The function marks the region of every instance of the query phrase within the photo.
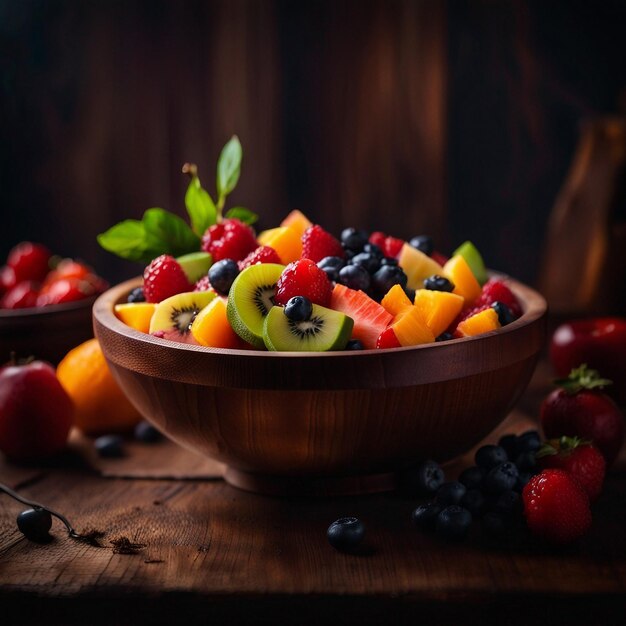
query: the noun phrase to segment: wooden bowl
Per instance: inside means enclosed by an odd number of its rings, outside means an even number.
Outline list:
[[[92,308],[97,296],[93,296],[83,300],[44,307],[10,310],[0,310],[0,364],[8,361],[13,351],[18,358],[33,357],[47,361],[55,365],[62,359],[69,350],[93,336]]]
[[[116,286],[99,297],[94,306],[94,330],[116,379],[141,413],[168,436],[188,448],[226,463],[225,479],[232,484],[249,490],[278,494],[340,494],[392,489],[396,472],[419,459],[433,458],[443,463],[470,449],[493,429],[507,415],[529,382],[545,339],[546,302],[537,292],[515,281],[510,282],[525,311],[519,319],[500,330],[475,337],[400,349],[320,353],[276,353],[252,350],[213,349],[162,340],[133,330],[117,319],[112,309],[139,282],[135,280]]]

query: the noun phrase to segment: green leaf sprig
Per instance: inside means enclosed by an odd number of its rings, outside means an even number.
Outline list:
[[[122,258],[146,264],[159,255],[168,254],[177,257],[200,249],[201,237],[210,226],[220,222],[225,218],[235,218],[247,224],[254,224],[259,216],[245,207],[234,207],[223,213],[227,196],[234,190],[240,177],[242,157],[242,148],[237,136],[233,136],[223,148],[217,163],[217,203],[213,200],[209,193],[201,186],[196,164],[186,163],[181,170],[190,177],[190,182],[185,194],[185,205],[189,217],[190,225],[178,216],[162,208],[151,208],[145,211],[141,220],[129,219],[120,222],[97,236],[98,243],[106,250]]]

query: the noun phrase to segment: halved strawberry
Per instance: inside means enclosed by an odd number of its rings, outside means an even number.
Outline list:
[[[393,316],[379,304],[362,291],[351,289],[338,283],[333,290],[330,302],[330,308],[344,313],[354,320],[352,338],[360,340],[366,350],[376,348],[378,339],[381,334],[393,320]]]

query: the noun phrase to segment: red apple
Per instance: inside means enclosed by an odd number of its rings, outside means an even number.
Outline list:
[[[626,319],[618,317],[602,317],[596,318],[573,320],[559,326],[553,334],[550,346],[550,358],[556,374],[561,377],[566,377],[571,370],[585,363],[592,369],[598,370],[603,378],[611,379],[613,383],[604,390],[622,405],[626,404]]]
[[[58,380],[54,368],[43,361],[33,361],[26,364],[10,364],[0,369],[0,450],[13,460],[20,461],[36,460],[50,456],[64,449],[73,420],[74,407],[70,398]]]

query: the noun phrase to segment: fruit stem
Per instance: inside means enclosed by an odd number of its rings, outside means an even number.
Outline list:
[[[197,177],[198,169],[196,164],[192,163],[185,163],[182,168],[182,173],[187,174],[191,180],[192,180]]]
[[[0,483],[0,490],[21,503],[36,509],[43,509],[61,521],[66,526],[69,536],[73,538],[83,538],[73,527],[65,516],[37,502],[27,499],[23,497],[3,483]]]
[[[584,389],[586,390],[601,389],[606,386],[612,384],[612,380],[601,378],[598,370],[589,369],[587,364],[583,363],[577,368],[573,368],[567,378],[554,380],[554,384],[563,388],[569,394],[573,395]]]

